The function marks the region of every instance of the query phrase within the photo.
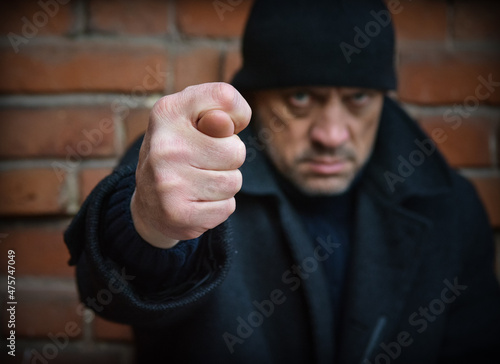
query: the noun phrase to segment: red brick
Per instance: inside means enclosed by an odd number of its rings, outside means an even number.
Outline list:
[[[150,45],[134,45],[121,42],[59,41],[58,43],[42,44],[31,44],[20,53],[16,54],[9,48],[3,47],[0,51],[0,76],[3,80],[0,84],[0,93],[78,92],[104,91],[127,92],[139,97],[146,93],[162,91],[165,86],[167,57],[165,47]]]
[[[141,1],[119,0],[111,0],[107,1],[99,0],[91,0],[89,5],[90,19],[90,27],[91,31],[118,34],[147,35],[158,35],[167,33],[168,6],[168,2],[163,0],[147,0]]]
[[[130,326],[116,323],[108,321],[96,316],[93,323],[94,327],[94,334],[95,338],[99,340],[114,341],[126,341],[130,342],[133,338],[133,334],[132,330]]]
[[[455,9],[454,14],[453,29],[454,35],[457,40],[489,40],[500,41],[500,24],[499,20],[500,8],[500,3],[497,1],[490,1],[486,0],[472,1],[458,0],[454,2]]]
[[[124,121],[124,125],[126,137],[126,145],[128,146],[132,143],[141,135],[146,131],[148,125],[149,119],[150,109],[132,109],[125,119]]]
[[[176,69],[174,89],[179,92],[188,86],[201,83],[219,81],[220,79],[219,73],[220,59],[220,54],[218,50],[206,47],[183,51],[178,55],[175,63]]]
[[[240,68],[242,65],[242,58],[241,53],[238,49],[237,51],[231,51],[226,54],[223,73],[223,81],[227,82],[231,82],[232,79],[235,74]]]
[[[38,2],[32,1],[17,1],[13,2],[0,2],[0,34],[6,34],[13,33],[24,38],[28,41],[34,37],[44,35],[63,35],[73,31],[72,26],[75,20],[75,15],[74,15],[71,2],[62,6],[56,1],[57,7],[49,7],[48,11],[41,7]],[[23,48],[23,42],[18,48]]]
[[[115,155],[115,130],[110,107],[77,107],[39,108],[29,109],[0,109],[0,158],[52,157],[64,157],[75,151],[82,157],[98,157]]]
[[[497,123],[490,119],[482,118],[464,119],[460,122],[459,116],[455,114],[453,122],[447,122],[443,116],[428,117],[421,120],[421,125],[431,137],[438,134],[438,137],[433,139],[450,164],[455,167],[492,167],[495,163],[494,158],[490,150],[490,140],[496,129]]]
[[[0,172],[0,215],[32,215],[55,214],[65,213],[65,206],[66,198],[64,195],[63,187],[64,179],[60,179],[61,175],[56,173],[53,169],[47,168],[38,168],[36,169],[8,170]]]
[[[250,8],[253,2],[252,0],[243,0],[238,5],[238,1],[219,0],[215,1],[197,0],[177,0],[177,23],[180,31],[188,35],[198,36],[221,37],[241,37]],[[237,5],[229,5],[232,3]]]
[[[3,256],[7,256],[7,251],[11,249],[15,251],[16,260],[15,271],[16,277],[29,276],[59,276],[70,277],[74,276],[74,267],[69,267],[68,263],[70,256],[63,240],[63,233],[65,228],[62,226],[50,226],[46,227],[27,227],[7,229],[1,231],[9,235],[1,240],[0,251]],[[5,264],[0,267],[0,274],[6,274],[6,266]]]
[[[433,0],[421,0],[416,2],[401,1],[399,6],[395,8],[398,11],[393,13],[393,19],[397,37],[398,40],[443,41],[446,39],[447,27],[447,6],[446,1],[442,0],[437,1]],[[385,1],[389,3],[392,1]]]
[[[475,177],[471,178],[471,180],[478,190],[481,199],[484,204],[489,216],[491,224],[496,228],[500,228],[500,179],[499,175],[494,177]]]
[[[18,338],[27,337],[31,338],[33,337],[49,339],[48,333],[55,335],[65,333],[71,339],[80,338],[81,334],[83,321],[81,312],[77,309],[78,303],[76,288],[68,290],[69,283],[63,283],[64,287],[60,287],[59,282],[53,282],[48,288],[46,283],[40,284],[33,282],[26,283],[17,279],[15,298],[17,303],[16,310],[16,335]],[[5,312],[6,301],[4,301],[2,311]],[[1,329],[6,330],[6,326]]]
[[[450,104],[457,103],[462,104],[469,99],[477,100],[476,88],[480,85],[479,76],[488,79],[489,74],[495,83],[500,82],[500,56],[496,55],[476,53],[451,53],[420,50],[418,54],[407,49],[401,52],[399,72],[399,96],[402,101],[411,103],[424,104]],[[480,102],[486,104],[500,104],[500,90],[495,85],[490,92],[481,88],[480,93],[489,93],[488,97]]]
[[[80,202],[83,202],[88,195],[97,184],[105,177],[111,173],[112,169],[110,168],[93,168],[91,169],[85,169],[80,172],[79,180],[80,182]]]

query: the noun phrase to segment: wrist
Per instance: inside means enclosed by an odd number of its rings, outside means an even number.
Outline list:
[[[137,200],[136,195],[136,191],[134,191],[130,203],[130,210],[134,227],[139,235],[147,242],[151,245],[158,248],[164,249],[168,249],[173,247],[180,241],[177,239],[167,237],[159,231],[153,228],[150,224],[146,224],[142,218],[141,209]]]

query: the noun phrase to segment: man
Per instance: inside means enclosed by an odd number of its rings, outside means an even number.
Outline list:
[[[153,108],[145,137],[130,149],[117,169],[96,187],[64,236],[77,269],[81,300],[104,317],[134,326],[138,363],[498,363],[500,356],[500,291],[492,269],[493,246],[491,232],[483,209],[471,185],[448,167],[434,145],[386,93],[396,86],[393,62],[394,37],[388,11],[380,1],[259,1],[254,4],[243,39],[243,66],[230,85],[217,83],[194,86],[160,99]],[[371,21],[378,21],[378,31],[362,50],[349,49],[357,26],[361,29]],[[404,176],[399,173],[410,156],[422,161]]]

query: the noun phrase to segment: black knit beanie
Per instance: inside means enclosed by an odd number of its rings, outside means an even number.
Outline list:
[[[243,66],[234,77],[232,83],[238,90],[243,91],[296,86],[338,86],[371,88],[383,90],[396,89],[396,78],[394,66],[394,33],[390,13],[382,0],[255,0],[245,31],[242,42]]]

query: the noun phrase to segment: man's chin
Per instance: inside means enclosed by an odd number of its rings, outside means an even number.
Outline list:
[[[328,196],[332,196],[339,195],[347,191],[351,184],[353,179],[345,176],[325,177],[319,177],[309,176],[308,178],[304,178],[295,180],[294,183],[299,190],[306,195],[313,197]]]

